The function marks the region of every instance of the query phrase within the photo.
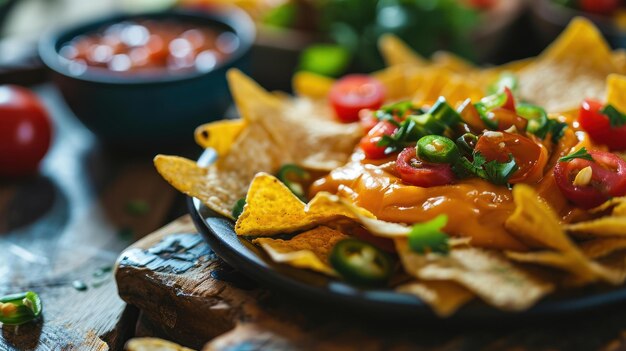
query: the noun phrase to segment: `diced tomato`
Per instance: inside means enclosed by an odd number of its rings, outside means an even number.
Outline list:
[[[600,112],[603,106],[603,104],[598,101],[587,99],[582,103],[579,113],[578,121],[580,125],[596,143],[606,145],[612,150],[626,150],[626,125],[618,127],[611,127],[608,117]]]
[[[514,110],[512,111],[507,108],[501,107],[503,108],[497,108],[489,112],[490,118],[498,122],[498,130],[506,130],[514,126],[516,127],[517,131],[521,132],[525,131],[528,123],[528,120],[518,115]]]
[[[559,188],[565,197],[578,206],[586,209],[595,207],[606,201],[611,197],[622,196],[626,195],[626,162],[614,154],[608,152],[596,151],[589,152],[594,161],[578,158],[565,162],[558,162],[554,169],[554,177]],[[591,181],[586,185],[574,185],[574,181],[579,172],[586,167],[590,167],[592,171]]]
[[[385,99],[385,87],[377,80],[367,75],[354,74],[345,76],[336,82],[332,87],[329,94],[329,99],[338,119],[342,122],[347,123],[359,121],[359,111],[363,109],[370,109],[375,110],[382,106]]]
[[[525,181],[530,182],[540,180],[538,179],[530,179],[529,176],[536,173],[534,169],[543,163],[540,160],[542,156],[542,148],[538,145],[528,138],[521,135],[504,132],[487,132],[480,137],[476,146],[475,150],[483,155],[487,161],[509,162],[509,155],[512,155],[519,168],[509,180],[509,183],[517,183]],[[545,158],[543,164],[545,166]]]
[[[618,9],[620,5],[620,0],[579,0],[579,5],[582,10],[588,12],[606,15],[610,14]]]
[[[463,103],[459,109],[459,113],[463,121],[473,130],[477,132],[481,132],[487,128],[486,124],[481,120],[479,113],[475,107],[472,103],[471,99],[466,99]]]
[[[378,142],[381,140],[384,135],[392,135],[397,128],[395,125],[387,121],[380,121],[362,138],[359,145],[365,154],[366,158],[371,159],[378,159],[386,157],[385,151],[386,147],[382,146],[378,146]]]
[[[455,176],[449,164],[441,164],[427,163],[420,160],[417,156],[415,147],[407,147],[399,154],[396,163],[396,169],[403,181],[412,185],[423,187],[428,187],[445,185],[454,183]]]

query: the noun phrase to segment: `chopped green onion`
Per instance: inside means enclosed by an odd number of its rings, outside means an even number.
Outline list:
[[[582,148],[573,153],[563,157],[559,158],[558,162],[568,162],[578,158],[587,160],[592,161],[594,161],[593,157],[589,154],[585,147],[582,147]]]
[[[390,257],[384,252],[372,244],[359,240],[350,238],[339,241],[333,248],[330,255],[329,260],[333,268],[347,281],[355,284],[368,286],[381,285],[387,282],[393,271],[394,266]]]
[[[306,181],[310,179],[310,174],[306,171],[300,167],[294,164],[286,164],[281,167],[277,174],[277,178],[284,184],[301,200],[305,203],[307,201],[305,192],[303,186],[298,182],[294,182],[292,179],[296,178],[300,181]]]
[[[20,325],[34,320],[41,315],[42,305],[40,298],[36,293],[29,291],[29,292],[14,294],[2,297],[0,297],[0,323],[7,325]]]
[[[449,129],[461,122],[461,117],[446,101],[443,97],[440,97],[427,113],[419,115],[409,115],[399,126],[398,130],[391,136],[383,136],[377,145],[386,147],[385,153],[389,154],[402,149],[415,143],[422,137],[428,135],[440,135]]]
[[[244,198],[240,198],[235,204],[232,211],[232,215],[235,220],[237,220],[242,213],[246,204],[246,199]]]
[[[615,107],[609,104],[604,107],[601,111],[601,113],[605,114],[609,119],[610,125],[612,128],[622,127],[620,126],[626,125],[626,115],[617,110]]]
[[[456,140],[456,144],[460,151],[465,154],[470,155],[472,155],[475,147],[478,141],[478,137],[475,135],[471,133],[465,133],[460,137]]]
[[[460,158],[460,153],[455,143],[447,137],[435,135],[428,135],[428,136],[421,137],[417,143],[417,154],[419,158],[427,162],[438,163],[446,163],[453,164]]]
[[[510,72],[503,72],[495,82],[489,86],[488,91],[489,94],[494,94],[499,93],[503,91],[505,87],[508,87],[515,96],[519,89],[519,83],[518,79],[516,75]]]
[[[447,223],[448,217],[442,214],[429,221],[417,224],[413,226],[408,236],[408,241],[410,249],[415,252],[423,254],[433,252],[444,254],[448,254],[449,250],[448,235],[441,230]]]

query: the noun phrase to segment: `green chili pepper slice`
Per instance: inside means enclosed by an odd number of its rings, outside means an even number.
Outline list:
[[[353,284],[367,286],[383,285],[387,282],[393,271],[393,263],[391,259],[387,254],[371,244],[360,240],[350,238],[338,242],[333,248],[330,255],[330,262],[333,268],[347,281]]]
[[[298,198],[304,202],[308,201],[307,200],[303,186],[299,182],[293,181],[294,178],[300,181],[306,181],[310,179],[310,174],[306,171],[300,167],[294,164],[284,164],[280,169],[277,174],[277,178],[291,190]]]
[[[545,128],[548,122],[547,112],[542,108],[538,106],[529,104],[522,103],[516,106],[516,113],[529,121],[526,128],[527,132],[534,134],[542,138],[545,137]]]
[[[502,92],[500,93],[494,94],[483,98],[478,102],[474,104],[475,107],[479,114],[480,118],[485,124],[488,128],[494,130],[498,129],[498,121],[494,119],[489,118],[489,112],[494,109],[502,106],[505,104],[507,97],[506,93]]]
[[[433,252],[444,254],[448,254],[449,250],[448,235],[440,230],[447,224],[448,218],[446,215],[440,215],[431,220],[423,223],[414,224],[408,236],[408,241],[410,249],[415,252],[423,254]]]
[[[233,216],[236,221],[242,213],[245,205],[246,203],[246,199],[244,198],[240,198],[235,204],[232,210],[232,216]]]
[[[460,151],[465,154],[468,155],[472,155],[474,151],[476,145],[478,141],[478,137],[475,135],[471,133],[465,133],[456,140],[456,144]]]
[[[31,291],[9,295],[0,298],[0,323],[7,325],[21,325],[34,320],[41,315],[42,307],[41,301],[38,295]]]
[[[446,137],[437,135],[428,135],[419,139],[417,143],[417,154],[421,160],[433,163],[448,163],[453,164],[460,158],[460,152],[454,141]]]
[[[519,89],[519,81],[516,75],[510,72],[504,72],[497,78],[499,79],[488,87],[488,93],[491,94],[498,93],[503,91],[506,86],[512,91],[515,96]]]

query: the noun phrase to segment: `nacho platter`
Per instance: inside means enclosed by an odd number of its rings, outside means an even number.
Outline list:
[[[435,315],[441,318],[472,318],[480,315],[525,316],[548,315],[600,306],[623,300],[626,273],[626,164],[617,151],[626,149],[621,133],[626,130],[626,79],[617,53],[612,53],[592,23],[576,18],[562,35],[537,58],[483,70],[449,54],[441,54],[426,62],[394,37],[382,37],[380,47],[390,66],[383,71],[335,80],[300,72],[293,78],[296,97],[268,92],[237,70],[228,73],[232,93],[242,119],[201,125],[196,131],[197,144],[213,149],[198,162],[161,154],[154,159],[157,170],[175,188],[195,198],[190,208],[196,223],[216,252],[232,265],[260,281],[298,295],[366,311],[403,314]],[[224,218],[206,213],[204,205]]]

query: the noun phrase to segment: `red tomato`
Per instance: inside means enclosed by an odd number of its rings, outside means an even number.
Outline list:
[[[382,147],[377,145],[384,135],[392,135],[397,128],[395,125],[387,121],[380,121],[362,138],[359,145],[365,154],[366,158],[371,159],[378,159],[383,158],[387,156],[384,152],[387,147]]]
[[[542,152],[541,147],[528,138],[521,135],[504,132],[487,132],[480,137],[476,146],[475,150],[483,155],[487,161],[507,162],[511,153],[519,168],[508,181],[511,183],[517,183],[526,180],[529,174],[534,173],[533,171],[538,164]]]
[[[487,127],[480,117],[479,113],[475,107],[472,103],[471,99],[466,99],[460,107],[459,112],[463,121],[473,130],[477,132],[480,132],[488,128]]]
[[[618,9],[620,5],[620,0],[579,0],[579,5],[582,10],[588,12],[607,15],[610,14]]]
[[[449,164],[441,164],[427,163],[420,160],[416,155],[416,147],[407,147],[399,154],[396,163],[396,169],[400,175],[403,181],[412,185],[423,187],[428,187],[446,185],[454,182],[454,174]]]
[[[528,120],[520,116],[515,112],[510,110],[507,108],[502,107],[500,108],[496,108],[489,112],[490,118],[498,122],[498,130],[506,130],[514,126],[515,126],[518,131],[521,132],[525,131],[528,123]]]
[[[369,132],[379,121],[378,120],[375,116],[375,111],[373,110],[367,109],[363,109],[359,111],[359,118],[361,125],[363,128],[365,132]]]
[[[0,86],[0,176],[19,176],[35,172],[41,159],[46,155],[51,139],[51,125],[46,110],[35,94],[26,88],[9,85]]]
[[[590,151],[589,153],[595,162],[583,159],[574,159],[568,162],[558,162],[554,169],[554,177],[559,188],[565,197],[580,207],[587,209],[595,207],[606,201],[611,197],[622,196],[626,195],[626,161],[611,153],[599,151]],[[591,181],[585,186],[577,186],[573,184],[575,178],[580,170],[587,167],[591,167],[592,171]]]
[[[379,81],[366,75],[360,75],[356,74],[346,76],[337,81],[332,87],[329,94],[330,102],[339,120],[345,123],[355,122],[359,120],[359,111],[363,109],[369,109],[376,110],[383,104],[385,97],[385,88]]]
[[[468,0],[468,5],[475,8],[482,9],[488,9],[494,6],[496,1],[497,0]]]
[[[586,98],[581,105],[579,113],[578,121],[580,125],[596,143],[606,145],[612,150],[626,150],[626,125],[619,127],[611,127],[608,117],[600,112],[603,106],[600,102]]]

